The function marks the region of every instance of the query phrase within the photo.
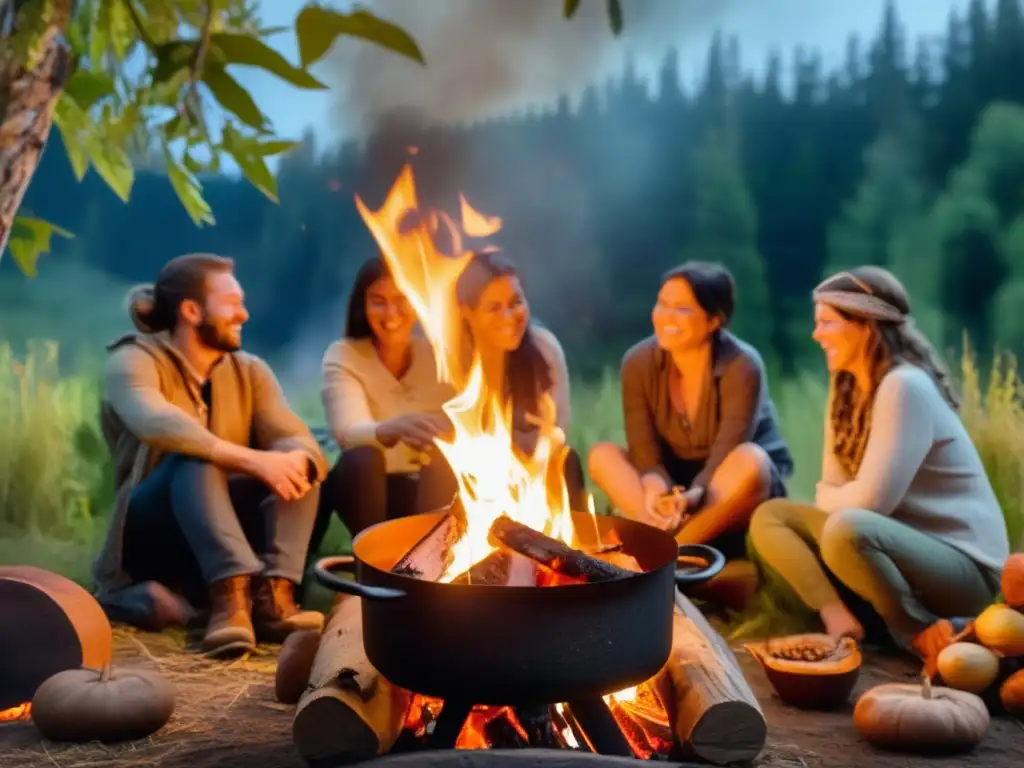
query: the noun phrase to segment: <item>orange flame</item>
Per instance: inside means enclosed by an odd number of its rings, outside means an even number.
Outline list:
[[[484,238],[492,236],[502,229],[503,222],[500,217],[483,215],[472,208],[464,196],[460,194],[460,204],[463,229],[467,235],[471,237]]]
[[[522,460],[513,448],[513,431],[504,401],[487,387],[478,355],[468,355],[456,295],[456,283],[473,256],[462,248],[462,235],[479,236],[493,234],[501,229],[501,219],[477,213],[462,196],[461,230],[446,215],[420,211],[412,168],[404,166],[380,210],[370,211],[357,195],[356,206],[381,250],[399,289],[405,294],[433,348],[439,378],[453,385],[457,394],[443,407],[455,427],[452,439],[435,441],[458,479],[460,500],[467,513],[467,531],[452,550],[453,560],[440,582],[448,582],[494,551],[487,538],[491,524],[502,515],[570,544],[574,538],[566,486],[560,470],[564,455],[558,430],[542,427],[533,455]],[[439,250],[433,236],[442,221],[451,232],[451,256]]]
[[[0,711],[0,723],[13,722],[28,719],[31,712],[31,703],[24,703],[17,706]]]

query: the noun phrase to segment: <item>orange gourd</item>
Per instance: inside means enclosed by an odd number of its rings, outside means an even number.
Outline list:
[[[841,705],[848,700],[857,682],[862,661],[861,653],[852,639],[846,638],[839,642],[824,634],[793,635],[744,645],[745,649],[757,660],[780,699],[791,706],[808,709],[830,709]]]
[[[987,608],[977,618],[974,624],[974,629],[978,640],[981,644],[1003,656],[1010,658],[1024,656],[1024,615],[1008,605],[996,604]]]
[[[1012,553],[1004,564],[1001,577],[1001,589],[1003,597],[1008,605],[1015,608],[1024,607],[1024,553]]]
[[[1000,689],[1000,700],[1005,710],[1016,718],[1024,720],[1024,670],[1020,670],[1006,679]]]

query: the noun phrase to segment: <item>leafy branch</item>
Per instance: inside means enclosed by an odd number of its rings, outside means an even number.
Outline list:
[[[299,142],[278,136],[257,102],[233,74],[236,67],[256,67],[303,90],[325,90],[327,86],[310,72],[342,36],[369,42],[424,64],[423,55],[415,41],[402,28],[363,9],[345,13],[311,3],[303,8],[290,31],[296,35],[301,62],[292,63],[266,43],[266,38],[283,30],[261,26],[252,0],[78,0],[67,23],[59,30],[68,41],[77,67],[55,101],[52,119],[62,137],[73,173],[80,182],[91,169],[126,203],[130,198],[138,162],[159,162],[187,214],[199,227],[216,222],[202,191],[201,174],[218,171],[225,157],[234,161],[246,178],[270,200],[277,202],[277,181],[267,165],[268,159],[291,150]],[[36,258],[48,251],[51,235],[71,236],[39,219],[22,219],[11,230],[11,251],[26,273],[33,273]],[[138,74],[135,54],[142,54],[143,70]],[[0,71],[0,94],[9,85]],[[0,125],[6,117],[0,104]],[[123,66],[130,55],[133,66]],[[6,39],[0,30],[0,48]]]
[[[302,90],[321,90],[327,87],[310,72],[341,36],[371,43],[425,65],[423,55],[414,39],[400,27],[361,8],[346,14],[311,1],[300,11],[292,28],[271,29],[261,26],[252,0],[0,0],[0,62],[13,37],[28,38],[22,68],[0,67],[0,93],[10,92],[12,72],[24,72],[41,41],[56,34],[69,42],[75,68],[51,110],[74,174],[80,182],[91,168],[126,203],[131,197],[137,161],[160,163],[186,212],[198,227],[215,221],[199,180],[203,172],[218,172],[224,157],[234,160],[246,178],[270,200],[277,202],[277,184],[266,159],[290,151],[299,142],[279,137],[251,94],[231,74],[236,66],[256,67]],[[12,253],[26,273],[33,273],[38,255],[48,252],[52,234],[71,235],[38,219],[16,219],[18,227],[0,218],[0,253],[10,232]],[[300,61],[296,65],[265,43],[268,37],[282,31],[292,31],[297,39]],[[606,0],[612,33],[620,34],[624,20],[620,0]],[[0,197],[20,199],[32,175],[16,174],[18,189],[0,188]],[[127,76],[125,62],[134,52],[141,52],[145,64],[142,74]],[[571,19],[578,10],[580,0],[564,0],[564,16]],[[32,24],[23,23],[23,7],[33,6]],[[0,103],[0,126],[11,117]],[[218,110],[220,121],[208,120],[210,108]],[[221,127],[215,136],[208,126],[215,123]],[[66,13],[47,13],[59,5]]]

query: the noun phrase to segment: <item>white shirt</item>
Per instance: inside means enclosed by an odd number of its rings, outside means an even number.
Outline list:
[[[989,569],[1000,570],[1009,554],[1009,542],[1003,515],[978,453],[957,413],[947,404],[931,377],[920,367],[905,364],[894,367],[879,383],[871,419],[871,431],[857,478],[849,478],[834,457],[827,423],[822,482],[818,486],[814,505],[827,512],[850,508],[864,509],[889,516],[944,541]]]
[[[409,369],[401,379],[396,379],[379,358],[371,339],[342,339],[331,344],[325,352],[322,363],[322,398],[329,427],[335,440],[343,450],[372,444],[384,450],[387,473],[406,473],[418,471],[416,452],[401,442],[385,449],[376,439],[376,429],[379,423],[411,413],[442,413],[442,405],[455,394],[450,386],[438,381],[432,346],[425,338],[417,337],[412,340],[412,359]]]

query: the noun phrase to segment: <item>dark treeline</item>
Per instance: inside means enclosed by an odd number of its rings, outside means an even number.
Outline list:
[[[426,126],[409,112],[381,119],[369,140],[321,150],[309,138],[283,160],[279,171],[280,205],[272,205],[244,182],[220,176],[203,180],[218,225],[196,230],[157,171],[140,176],[128,207],[116,200],[93,175],[76,185],[60,148],[50,147],[27,197],[28,209],[74,231],[78,237],[41,266],[44,270],[72,257],[130,281],[150,279],[166,258],[190,250],[212,250],[237,258],[253,314],[251,337],[262,350],[281,349],[317,326],[324,341],[334,334],[353,271],[375,247],[352,202],[355,194],[377,207],[404,161],[414,163],[424,199],[455,214],[460,190],[481,211],[503,217],[506,227],[494,240],[519,262],[537,315],[561,336],[576,370],[590,374],[617,360],[627,345],[648,332],[657,275],[687,257],[722,260],[738,278],[741,305],[735,328],[786,371],[800,368],[809,355],[810,291],[827,270],[867,262],[889,265],[911,286],[921,322],[946,345],[956,345],[966,329],[981,350],[998,343],[1016,350],[1024,343],[1024,326],[1007,311],[1024,301],[1024,192],[1024,19],[1019,0],[973,1],[965,15],[951,14],[944,38],[913,40],[889,7],[873,40],[849,39],[843,66],[826,72],[816,51],[802,50],[772,57],[756,78],[741,67],[741,41],[716,35],[698,88],[683,87],[676,51],[667,52],[655,83],[643,82],[628,61],[621,76],[549,107],[468,126]]]

